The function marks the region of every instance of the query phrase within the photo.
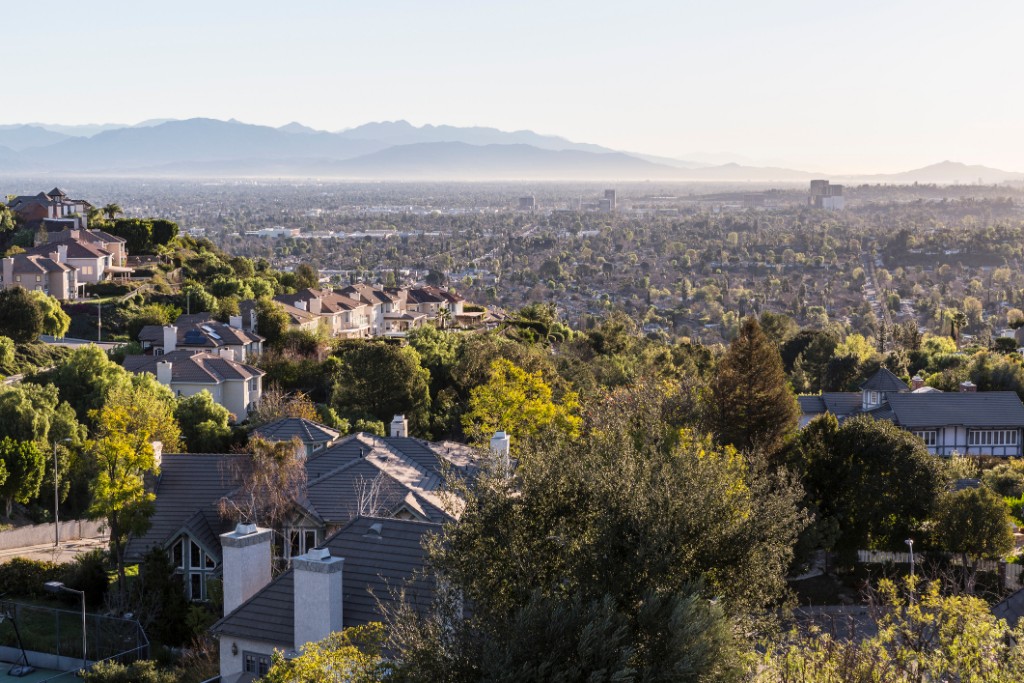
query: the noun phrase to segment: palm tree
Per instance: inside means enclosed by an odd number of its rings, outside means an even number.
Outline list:
[[[116,203],[109,203],[100,209],[106,216],[108,220],[113,220],[118,215],[123,215],[124,213],[122,207]]]
[[[436,316],[440,329],[444,330],[449,326],[452,317],[451,312],[447,307],[442,307],[437,311]]]
[[[951,334],[951,338],[958,343],[960,331],[967,325],[968,321],[966,314],[960,310],[954,309],[950,312]]]

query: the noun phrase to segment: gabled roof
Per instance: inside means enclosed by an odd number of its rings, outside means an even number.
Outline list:
[[[129,561],[138,561],[150,547],[166,544],[181,530],[186,530],[199,540],[211,544],[207,549],[219,555],[220,545],[217,535],[231,529],[230,521],[222,521],[217,510],[218,501],[238,486],[239,465],[244,463],[247,456],[228,454],[163,454],[159,477],[155,484],[156,504],[149,529],[143,536],[129,540],[126,552]]]
[[[67,246],[67,258],[84,259],[96,259],[110,256],[110,252],[87,243],[80,240],[72,239],[63,239],[42,244],[26,251],[25,253],[31,255],[41,255],[48,256],[53,253],[57,252],[59,246]]]
[[[1016,393],[1011,391],[990,391],[986,392],[953,392],[910,394],[890,394],[887,398],[894,415],[894,421],[901,426],[908,428],[959,425],[971,428],[1024,428],[1024,405]]]
[[[171,362],[171,380],[176,383],[215,384],[233,380],[246,380],[256,377],[263,376],[265,372],[253,366],[222,358],[216,353],[183,349],[159,356],[138,355],[125,357],[123,365],[126,370],[136,373],[148,372],[156,375],[158,362]]]
[[[873,375],[860,385],[861,391],[900,392],[908,392],[910,387],[885,367],[882,367]]]
[[[341,433],[325,425],[303,418],[288,417],[280,419],[257,427],[252,433],[270,441],[287,441],[297,437],[303,444],[321,444],[338,439]]]
[[[46,256],[38,254],[18,254],[13,256],[12,273],[17,275],[30,274],[43,274],[53,272],[64,272],[74,270],[74,268],[58,262]]]
[[[387,518],[357,517],[324,543],[334,557],[344,557],[342,621],[345,628],[382,620],[381,607],[387,608],[395,604],[394,591],[410,586],[414,604],[429,605],[427,597],[432,591],[432,581],[418,576],[428,560],[422,543],[428,534],[440,533],[441,526],[436,524]],[[212,633],[262,641],[290,651],[294,646],[294,571],[290,569],[210,628]]]
[[[207,348],[211,349],[226,346],[245,346],[249,344],[264,341],[261,336],[211,319],[208,313],[182,314],[174,324],[177,328],[176,339],[177,346],[202,349]],[[163,325],[146,325],[139,331],[138,340],[142,342],[149,342],[154,346],[163,346]]]

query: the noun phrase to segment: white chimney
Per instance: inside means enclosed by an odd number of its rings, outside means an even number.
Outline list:
[[[235,359],[235,354],[231,347],[225,346],[217,348],[217,352],[222,359],[231,361]]]
[[[67,259],[68,249],[68,244],[61,244],[57,246],[58,258],[58,263],[66,263]]]
[[[497,431],[490,440],[490,450],[500,455],[508,456],[510,452],[510,437],[505,431]]]
[[[166,386],[170,386],[172,379],[172,375],[173,363],[169,361],[161,360],[156,362],[156,374],[158,382]]]
[[[173,325],[163,326],[163,353],[168,354],[173,352],[176,350],[177,336],[177,327]]]
[[[254,595],[271,581],[271,552],[272,530],[260,528],[253,524],[238,524],[233,531],[220,535],[222,550],[223,600],[225,616],[233,611]]]
[[[332,557],[327,548],[317,548],[309,551],[304,555],[292,559],[294,608],[294,647],[297,652],[305,643],[318,641],[343,628],[343,576],[344,558]]]
[[[309,312],[319,315],[322,310],[322,302],[320,298],[315,297],[310,300],[308,304],[309,308]]]
[[[156,467],[160,467],[162,463],[162,455],[163,445],[161,441],[157,440],[150,443],[154,456],[154,460]]]
[[[306,311],[307,309],[307,302],[298,300],[294,302],[294,307],[301,310]]]
[[[235,329],[242,329],[242,315],[230,315],[229,318],[229,326]]]
[[[390,425],[390,436],[402,438],[408,437],[408,422],[404,415],[395,415]]]

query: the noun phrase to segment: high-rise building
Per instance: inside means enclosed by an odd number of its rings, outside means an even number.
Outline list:
[[[808,199],[808,205],[827,210],[842,210],[845,206],[845,201],[843,195],[843,185],[831,185],[828,180],[811,180]]]
[[[526,197],[520,197],[518,201],[518,206],[520,211],[536,211],[536,201],[534,196],[528,196]]]
[[[604,192],[604,197],[608,202],[608,210],[615,211],[617,207],[616,194],[616,189],[606,189]],[[602,203],[602,209],[604,206]]]

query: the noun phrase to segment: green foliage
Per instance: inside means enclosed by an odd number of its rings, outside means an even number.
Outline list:
[[[0,336],[0,369],[7,369],[12,367],[15,359],[15,344],[13,340],[8,337]]]
[[[178,678],[173,671],[158,667],[156,661],[142,660],[126,665],[114,660],[107,660],[96,664],[83,675],[83,680],[89,683],[178,683]]]
[[[42,317],[41,333],[58,338],[64,337],[70,327],[71,319],[56,299],[40,291],[31,291],[30,295]]]
[[[738,337],[731,343],[728,351],[718,365],[711,387],[709,414],[713,431],[722,443],[732,445],[741,450],[763,450],[768,453],[778,452],[796,428],[800,412],[798,404],[785,375],[779,352],[773,343],[765,336],[756,320],[751,317],[744,321]]]
[[[988,488],[980,487],[945,493],[940,497],[934,514],[933,527],[933,540],[940,548],[964,556],[965,587],[968,592],[973,592],[977,562],[982,559],[1000,559],[1014,549],[1014,545],[1009,508],[1000,496]]]
[[[1001,463],[981,474],[982,483],[999,495],[1005,497],[1019,497],[1024,495],[1024,462],[1015,460],[1009,462]]]
[[[36,301],[35,297],[27,290],[20,287],[13,287],[0,290],[0,335],[7,337],[20,344],[34,341],[43,333],[44,325],[44,315]]]
[[[143,327],[150,325],[161,326],[171,325],[182,312],[179,308],[165,304],[155,303],[149,303],[131,311],[128,315],[126,321],[126,329],[129,339],[137,340]]]
[[[62,566],[62,580],[68,587],[85,592],[87,605],[94,609],[103,607],[109,585],[108,564],[108,557],[106,552],[100,548],[92,551],[75,555],[71,562]]]
[[[6,475],[5,481],[0,486],[0,499],[4,506],[4,516],[10,518],[14,502],[26,503],[38,494],[44,477],[46,461],[45,455],[36,443],[31,441],[18,441],[4,436],[0,441],[0,462]]]
[[[814,420],[799,433],[789,452],[790,463],[801,476],[809,503],[820,510],[820,520],[836,520],[840,532],[834,548],[849,554],[863,548],[902,548],[905,539],[920,528],[931,512],[943,480],[937,466],[920,439],[887,421],[861,416],[846,420],[840,428],[834,415],[826,414]]]
[[[337,353],[342,362],[337,382],[332,392],[331,403],[340,415],[352,418],[367,418],[389,423],[395,414],[405,414],[413,431],[420,431],[426,427],[430,405],[429,372],[420,365],[419,355],[414,349],[385,342],[356,342],[339,348]]]
[[[231,440],[231,431],[228,425],[231,416],[228,410],[214,401],[212,396],[206,389],[192,396],[178,399],[174,412],[174,416],[181,428],[186,446],[190,452],[201,453],[212,453],[225,451]]]
[[[138,574],[132,583],[131,602],[148,635],[157,643],[168,646],[179,646],[188,642],[192,634],[187,624],[187,617],[190,605],[185,595],[181,576],[177,575],[165,549],[157,547],[147,552],[139,566]]]
[[[124,369],[112,362],[102,350],[93,345],[77,347],[66,359],[52,370],[35,376],[29,380],[39,384],[51,384],[57,388],[61,399],[71,405],[80,420],[87,420],[89,413],[102,407],[108,391],[113,385],[127,381],[128,374]]]
[[[178,225],[171,221],[162,219],[121,218],[104,225],[104,230],[111,234],[125,239],[127,251],[131,254],[154,254],[157,247],[169,244],[178,235]],[[107,217],[113,219],[113,215]]]
[[[265,338],[267,346],[276,347],[281,343],[290,325],[289,317],[282,306],[268,297],[257,300],[256,310],[257,327],[259,334]]]
[[[361,626],[348,628],[331,634],[321,641],[306,643],[297,657],[286,659],[281,652],[275,652],[270,670],[267,675],[260,679],[263,683],[373,683],[390,678],[391,665],[383,658],[384,628],[378,621]]]
[[[0,564],[0,585],[9,598],[40,598],[50,595],[45,591],[44,584],[48,581],[62,580],[64,571],[62,566],[53,562],[27,559],[19,557],[14,557]]]

